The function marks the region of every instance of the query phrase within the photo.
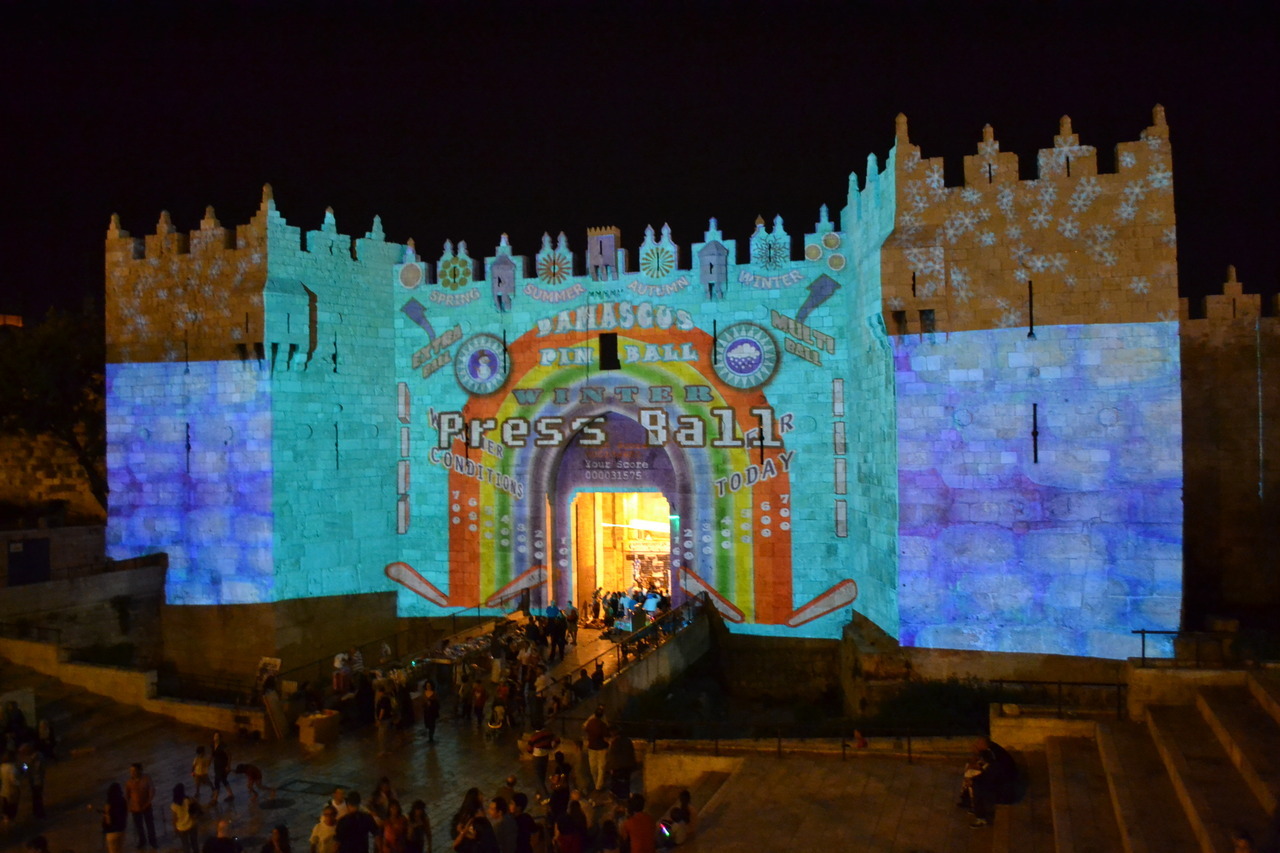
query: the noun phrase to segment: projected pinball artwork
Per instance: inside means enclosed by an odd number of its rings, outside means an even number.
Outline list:
[[[727,239],[714,218],[690,246],[679,246],[669,227],[647,228],[633,251],[618,227],[590,228],[581,240],[547,234],[526,257],[503,234],[489,251],[442,239],[439,259],[386,240],[379,220],[361,240],[339,234],[332,211],[304,240],[265,193],[260,213],[233,237],[209,213],[189,239],[166,226],[140,244],[114,224],[108,234],[110,546],[113,557],[161,548],[170,554],[170,604],[244,604],[394,590],[403,617],[587,600],[595,589],[658,588],[676,601],[704,594],[733,632],[837,638],[855,610],[906,645],[1125,657],[1135,649],[1132,627],[1176,628],[1181,600],[1182,472],[1174,225],[1168,131],[1159,110],[1139,141],[1120,143],[1119,174],[1101,174],[1065,118],[1031,181],[988,129],[965,167],[965,186],[945,186],[940,161],[923,158],[900,117],[890,156],[853,176],[839,217],[820,206],[813,224],[794,237],[780,217],[743,227],[744,240]]]

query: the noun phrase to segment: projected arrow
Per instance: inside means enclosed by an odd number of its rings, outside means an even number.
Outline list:
[[[401,309],[406,316],[428,334],[429,340],[434,341],[436,336],[432,326],[426,315],[424,306],[415,299],[410,299]]]
[[[837,281],[824,274],[814,281],[808,286],[809,296],[796,315],[797,322],[803,323],[809,314],[810,314],[831,297],[841,286]]]

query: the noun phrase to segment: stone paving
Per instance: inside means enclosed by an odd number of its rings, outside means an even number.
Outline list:
[[[798,851],[833,849],[900,851],[962,851],[991,849],[990,830],[969,830],[965,814],[952,807],[958,774],[955,761],[932,759],[909,764],[902,758],[875,757],[749,755],[708,802],[694,802],[701,811],[699,836],[687,850]],[[211,834],[218,819],[228,818],[247,851],[258,850],[276,824],[286,824],[301,852],[323,804],[334,787],[354,788],[367,797],[380,776],[389,776],[404,805],[423,798],[434,825],[434,850],[449,850],[448,823],[466,789],[474,785],[490,796],[507,774],[516,773],[522,791],[534,787],[529,761],[520,758],[513,733],[492,741],[468,724],[447,716],[441,721],[435,745],[428,744],[420,727],[405,735],[389,756],[377,757],[372,732],[345,733],[338,743],[312,754],[293,741],[228,740],[232,763],[251,762],[263,769],[267,784],[278,788],[275,798],[251,802],[239,777],[235,777],[236,797],[206,811],[200,826],[200,842]],[[106,700],[0,660],[0,691],[29,686],[36,691],[38,707],[58,724],[61,757],[49,767],[46,791],[48,817],[39,823],[31,818],[29,801],[24,797],[18,822],[0,837],[0,850],[20,850],[27,838],[43,832],[54,851],[101,851],[99,821],[89,808],[102,803],[109,782],[125,780],[130,762],[141,761],[158,788],[156,812],[161,850],[177,851],[178,845],[167,818],[172,785],[190,782],[190,762],[197,744],[209,745],[211,733]],[[611,645],[586,631],[557,672],[569,671]],[[125,841],[131,851],[136,840],[131,830]]]

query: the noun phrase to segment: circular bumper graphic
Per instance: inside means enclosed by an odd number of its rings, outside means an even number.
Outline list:
[[[454,359],[454,370],[458,383],[471,394],[484,395],[494,393],[505,381],[509,372],[509,366],[502,341],[492,335],[480,334],[470,338],[459,347]]]
[[[737,323],[720,332],[715,341],[716,351],[715,370],[720,379],[727,384],[740,389],[752,388],[766,383],[772,376],[778,364],[778,350],[775,342],[765,329],[753,323]]]

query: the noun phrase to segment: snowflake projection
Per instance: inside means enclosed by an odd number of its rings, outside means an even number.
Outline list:
[[[997,207],[1008,217],[1013,215],[1014,199],[1014,192],[1012,188],[1006,186],[1001,188],[997,194]]]
[[[995,307],[1001,312],[996,322],[997,326],[1003,328],[1009,328],[1018,326],[1023,324],[1022,314],[1020,310],[1011,306],[1007,300],[1002,298],[995,301]]]
[[[1177,319],[1176,315],[1171,311],[1167,310],[1163,310],[1157,313],[1157,320],[1163,322],[1171,322]]]
[[[1128,200],[1124,200],[1117,207],[1114,216],[1115,220],[1120,223],[1128,223],[1133,221],[1137,213],[1137,204]]]
[[[961,198],[967,203],[972,204],[976,204],[980,202],[982,197],[980,190],[972,187],[966,187],[961,193]]]
[[[1118,256],[1115,252],[1108,250],[1103,250],[1098,253],[1098,260],[1105,266],[1115,266],[1118,261]]]
[[[999,143],[994,140],[983,140],[978,143],[978,154],[984,158],[994,158],[999,152]]]
[[[779,270],[789,258],[789,245],[787,240],[780,236],[772,235],[765,235],[755,240],[752,247],[752,261],[767,270]]]
[[[1041,202],[1046,205],[1052,204],[1057,197],[1058,189],[1056,184],[1050,181],[1039,181],[1037,188],[1037,195]]]
[[[1150,187],[1154,189],[1170,189],[1172,185],[1172,173],[1166,165],[1162,163],[1158,163],[1153,165],[1150,169],[1146,180]]]
[[[1050,266],[1050,261],[1045,255],[1030,255],[1025,262],[1027,269],[1034,273],[1041,273],[1046,271]]]
[[[1136,294],[1140,295],[1147,294],[1150,290],[1150,284],[1145,277],[1133,277],[1128,286],[1129,290]]]
[[[640,266],[642,274],[650,278],[656,279],[665,277],[671,273],[675,265],[674,257],[669,249],[663,246],[654,246],[646,251],[641,257]]]
[[[1154,150],[1158,150],[1163,147],[1164,141],[1161,137],[1155,136],[1145,139],[1149,149]]]
[[[1101,298],[1098,303],[1098,308],[1102,311],[1108,311],[1111,309],[1112,305],[1111,301],[1106,298]]]
[[[470,284],[472,279],[471,263],[468,259],[454,256],[446,259],[439,265],[439,274],[440,284],[449,290],[459,290]]]
[[[1132,181],[1127,184],[1122,192],[1123,198],[1128,201],[1136,202],[1144,199],[1148,191],[1145,180],[1141,180]]]
[[[901,234],[901,239],[908,241],[913,240],[918,234],[922,226],[922,220],[913,212],[904,212],[898,216],[899,227]]]
[[[977,220],[984,222],[991,218],[991,213],[989,209],[985,208],[981,208],[976,211]]]
[[[1162,222],[1165,216],[1165,211],[1158,207],[1149,210],[1146,214],[1146,220],[1148,223],[1155,224]]]
[[[942,193],[945,189],[943,166],[936,163],[929,166],[926,171],[925,181],[929,188],[936,194]]]
[[[1121,153],[1120,158],[1120,163],[1123,168],[1133,168],[1136,164],[1136,155],[1131,151],[1126,151]]]
[[[971,276],[968,270],[963,267],[953,264],[950,269],[950,287],[952,295],[956,302],[965,303],[972,297],[971,283]]]
[[[1065,254],[1060,253],[1056,253],[1048,258],[1049,267],[1053,272],[1061,273],[1067,268],[1069,260]]]
[[[1080,233],[1078,220],[1069,216],[1061,218],[1058,222],[1058,231],[1064,237],[1071,239],[1078,237]]]
[[[1025,244],[1018,243],[1010,247],[1010,255],[1014,261],[1021,265],[1025,265],[1027,260],[1031,254],[1031,248]]]
[[[892,310],[902,310],[905,304],[903,299],[899,297],[893,297],[888,300],[888,307]]]
[[[940,275],[943,270],[943,251],[941,247],[911,248],[905,251],[904,255],[910,269],[920,277],[928,277]]]
[[[1115,233],[1115,229],[1109,226],[1103,225],[1093,225],[1086,232],[1085,239],[1087,244],[1091,246],[1098,247],[1103,246],[1111,241],[1114,237]]]
[[[1028,218],[1029,223],[1033,229],[1038,230],[1045,228],[1053,221],[1053,217],[1049,212],[1048,208],[1038,208],[1030,214]]]
[[[1070,288],[1074,288],[1077,283],[1077,278],[1073,275],[1065,275],[1063,279],[1065,285]]]
[[[571,265],[570,259],[563,253],[559,251],[551,251],[540,258],[537,262],[537,275],[540,280],[551,285],[558,285],[564,282],[570,273]]]
[[[915,171],[921,164],[922,160],[919,150],[913,149],[908,151],[903,160],[903,167],[904,171],[909,172]]]
[[[1164,229],[1161,239],[1162,244],[1169,247],[1176,245],[1176,226],[1171,226]]]
[[[1021,240],[1023,235],[1022,227],[1015,225],[1011,225],[1006,228],[1005,235],[1009,240],[1014,241]]]
[[[984,231],[978,238],[978,243],[983,246],[993,246],[996,242],[996,234],[992,231]]]
[[[930,202],[927,196],[922,193],[909,191],[908,193],[913,209],[918,212],[922,212],[930,206]]]
[[[978,220],[977,216],[972,211],[964,210],[958,210],[943,224],[943,231],[946,238],[950,243],[955,243],[960,236],[969,231],[973,230]]]
[[[1093,176],[1088,176],[1080,180],[1068,203],[1073,212],[1081,213],[1088,209],[1095,199],[1102,193],[1097,178]]]

